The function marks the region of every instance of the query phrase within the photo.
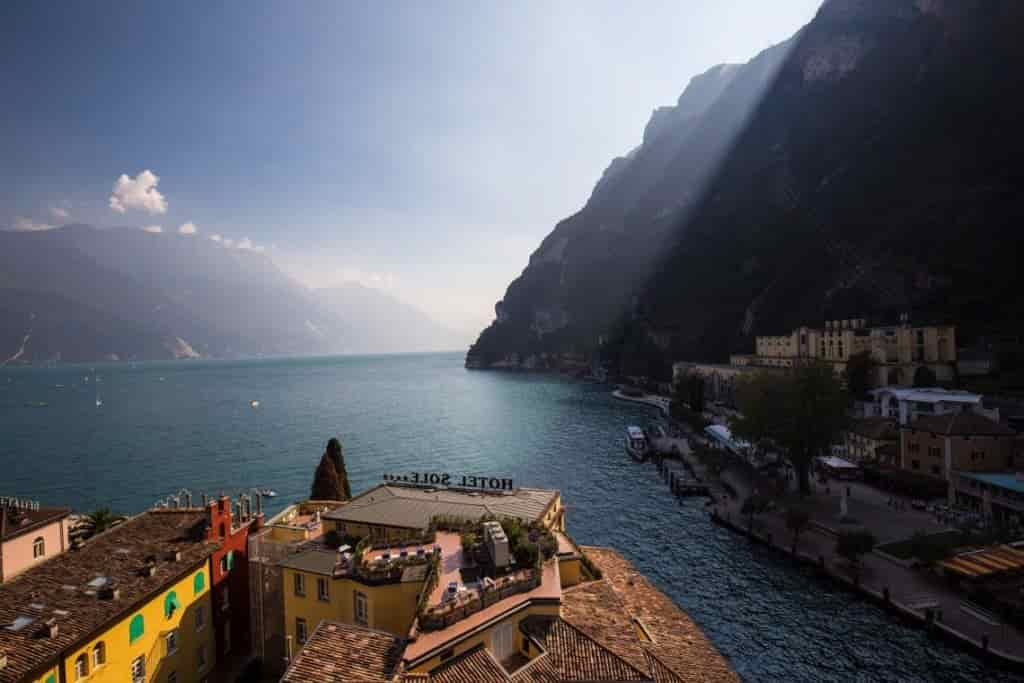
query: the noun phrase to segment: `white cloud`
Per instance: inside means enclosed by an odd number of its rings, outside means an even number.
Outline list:
[[[143,231],[149,233],[153,234],[157,234],[162,233],[162,227],[158,225],[150,225],[142,228]]]
[[[240,250],[251,251],[258,253],[262,253],[266,250],[264,246],[255,244],[247,237],[239,241],[234,247]]]
[[[215,233],[216,234],[212,234],[209,238],[211,241],[218,242],[222,242],[223,237],[219,234]]]
[[[113,191],[109,199],[109,205],[112,210],[119,213],[125,213],[128,208],[143,210],[151,214],[162,214],[167,212],[167,202],[165,198],[156,188],[160,178],[149,170],[143,170],[134,179],[125,174],[121,175],[114,184]]]
[[[190,221],[185,223],[180,226],[178,230],[179,234],[186,235],[193,235],[197,233],[197,228],[194,223]]]
[[[234,240],[233,240],[229,238],[223,238],[222,242],[226,248],[232,248],[234,245]]]
[[[32,219],[25,217],[16,217],[16,218],[12,227],[14,231],[41,231],[51,229],[56,226],[44,223],[35,223]]]
[[[52,216],[58,219],[65,220],[70,217],[70,213],[67,209],[60,206],[51,206],[49,210]]]

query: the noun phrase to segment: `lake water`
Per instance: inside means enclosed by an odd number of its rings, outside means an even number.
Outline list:
[[[434,471],[512,477],[520,484],[561,489],[567,507],[568,530],[579,543],[614,545],[692,616],[747,681],[1001,681],[1020,680],[896,620],[805,570],[710,523],[699,498],[680,504],[671,498],[652,466],[633,463],[621,448],[624,426],[650,418],[651,409],[611,399],[607,387],[552,376],[463,370],[462,354],[96,365],[97,383],[90,367],[0,368],[0,492],[85,511],[106,504],[121,512],[137,512],[181,488],[213,494],[267,486],[277,490],[276,507],[306,495],[327,438],[340,437],[354,492],[379,482],[385,472]],[[104,405],[95,407],[97,389]]]

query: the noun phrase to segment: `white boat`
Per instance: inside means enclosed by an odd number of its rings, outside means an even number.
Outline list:
[[[257,489],[257,493],[261,496],[271,498],[276,497],[277,493],[273,490],[264,488],[265,489]]]
[[[250,401],[250,406],[253,408],[257,408],[259,407],[260,403],[259,401],[254,399]]]
[[[642,429],[636,426],[629,426],[626,428],[625,445],[626,451],[633,459],[641,462],[645,460],[649,451],[649,446],[647,438]]]

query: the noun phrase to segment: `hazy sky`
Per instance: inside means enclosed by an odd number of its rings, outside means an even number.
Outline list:
[[[49,3],[9,1],[0,6],[0,71],[4,95],[0,123],[0,227],[29,229],[74,222],[193,231],[264,248],[284,268],[308,285],[323,286],[351,278],[387,289],[471,337],[493,317],[493,304],[557,221],[581,207],[609,160],[636,146],[653,107],[674,102],[691,77],[720,62],[742,62],[793,33],[811,18],[821,0],[679,0],[675,2],[344,2]]]

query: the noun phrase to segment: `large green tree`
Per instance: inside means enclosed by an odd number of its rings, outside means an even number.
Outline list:
[[[863,351],[852,355],[847,361],[844,374],[848,391],[852,399],[865,400],[869,397],[868,392],[873,386],[872,378],[877,367],[877,363],[869,351]]]
[[[782,373],[758,372],[742,380],[737,388],[737,403],[742,416],[731,423],[737,435],[756,444],[763,440],[770,440],[785,451],[797,474],[800,492],[807,495],[810,491],[810,469],[814,458],[826,452],[847,422],[847,395],[829,364],[808,363]]]

